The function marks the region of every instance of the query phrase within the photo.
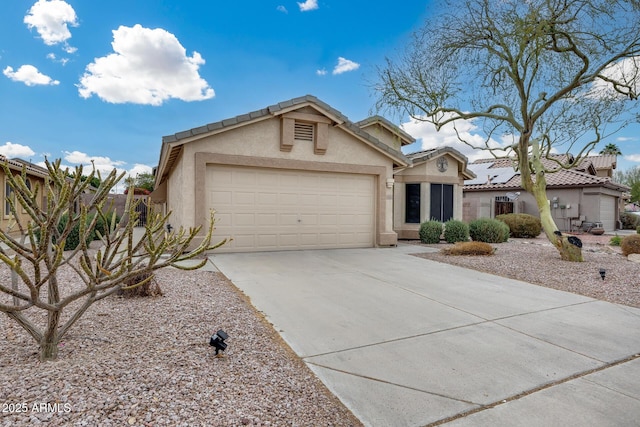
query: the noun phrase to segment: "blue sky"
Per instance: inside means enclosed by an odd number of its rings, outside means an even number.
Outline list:
[[[393,56],[430,13],[430,1],[391,2],[355,0],[307,0],[303,2],[280,0],[248,0],[241,2],[158,0],[113,1],[47,0],[5,0],[0,3],[0,71],[0,153],[37,162],[61,157],[65,165],[87,164],[91,158],[101,170],[116,168],[134,173],[149,171],[158,161],[162,136],[239,115],[299,96],[313,94],[356,122],[370,115],[374,100],[369,84],[376,79],[375,67],[383,64],[385,56]],[[627,157],[619,162],[622,169],[640,164],[637,126],[626,129],[606,142],[616,143]],[[407,129],[420,140],[412,149],[449,144],[471,155],[446,132],[436,135],[432,128]]]

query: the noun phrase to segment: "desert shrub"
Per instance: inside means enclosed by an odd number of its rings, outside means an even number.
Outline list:
[[[80,244],[80,225],[78,222],[71,230],[65,242],[64,250],[72,250],[77,248]],[[64,215],[58,225],[58,229],[61,233],[63,231],[69,219],[68,215]],[[89,245],[94,239],[95,234],[95,230],[91,230],[86,236],[86,244]],[[87,217],[87,222],[91,221]]]
[[[443,229],[443,224],[438,221],[432,220],[424,222],[420,226],[419,233],[420,239],[422,243],[431,244],[439,243],[440,239]]]
[[[640,234],[640,227],[639,225],[636,229],[637,234]]]
[[[66,239],[64,249],[66,251],[75,249],[79,246],[80,242],[80,225],[78,222],[71,230]],[[64,214],[60,219],[57,226],[57,230],[61,233],[63,232],[69,220],[68,214]],[[94,239],[95,233],[95,229],[86,234],[86,244],[89,245]],[[36,238],[38,243],[40,242],[41,234],[39,228],[35,233]],[[87,218],[87,223],[90,223],[90,218]],[[55,238],[54,238],[52,243],[56,243]]]
[[[496,251],[490,244],[483,242],[477,242],[474,241],[470,242],[458,242],[453,246],[442,251],[447,255],[482,255],[484,256],[491,255]]]
[[[631,213],[625,212],[620,212],[620,220],[622,225],[622,229],[629,230],[637,229],[640,225],[640,215],[636,215]]]
[[[503,222],[495,219],[487,218],[482,218],[471,221],[469,224],[469,232],[471,239],[478,242],[495,243],[500,243],[505,242],[508,240],[510,233],[509,227]]]
[[[518,238],[527,238],[536,237],[541,233],[542,227],[540,219],[534,216],[527,214],[504,214],[496,216],[497,219],[505,223],[509,228],[511,237]]]
[[[640,254],[640,234],[632,235],[627,236],[622,240],[621,245],[622,252],[624,256],[628,256],[630,254]]]
[[[110,212],[106,214],[105,213],[106,223],[102,217],[98,217],[96,221],[95,227],[94,240],[99,240],[100,236],[104,236],[107,232],[109,226],[110,228],[113,212]],[[120,222],[120,216],[116,214],[116,224]],[[93,215],[89,218],[92,219]]]
[[[622,241],[622,237],[618,235],[614,235],[616,236],[610,238],[609,245],[612,246],[620,246]]]
[[[447,243],[465,242],[469,240],[469,226],[465,223],[461,221],[453,219],[450,219],[444,223],[444,238]]]
[[[126,298],[139,297],[162,296],[163,294],[153,274],[149,272],[145,273],[142,273],[127,280],[122,284],[122,287],[117,294]]]

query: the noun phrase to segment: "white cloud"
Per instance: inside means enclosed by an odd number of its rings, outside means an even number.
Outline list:
[[[636,137],[625,137],[621,136],[616,138],[616,141],[621,142],[637,141],[639,139]]]
[[[28,13],[24,18],[24,22],[30,29],[35,28],[45,44],[50,46],[63,43],[67,52],[71,53],[76,50],[65,43],[72,37],[68,27],[69,25],[74,26],[78,25],[76,13],[72,7],[64,1],[60,0],[38,0],[31,8]]]
[[[114,53],[98,58],[87,66],[78,86],[80,95],[84,98],[88,98],[95,94],[104,101],[112,103],[132,103],[158,106],[171,97],[185,101],[195,101],[209,99],[215,96],[215,92],[198,73],[199,67],[206,62],[197,51],[191,57],[187,56],[185,49],[174,35],[163,29],[147,29],[138,24],[133,27],[121,26],[113,32],[113,40],[112,45]]]
[[[304,2],[299,2],[297,3],[301,12],[303,12],[315,10],[319,8],[317,2],[317,0],[307,0]]]
[[[320,69],[316,71],[316,74],[319,76],[323,76],[327,74],[327,70],[325,69]]]
[[[4,145],[0,146],[0,154],[1,154],[8,158],[22,158],[26,159],[34,155],[36,153],[28,146],[19,144],[15,144],[7,141]]]
[[[120,166],[127,164],[123,161],[112,160],[111,158],[102,156],[92,156],[79,151],[63,151],[63,159],[74,166],[79,165],[83,165],[84,168],[91,168],[92,162],[95,166],[96,170],[98,170],[102,173],[108,173]]]
[[[63,160],[73,166],[68,166],[72,170],[75,166],[82,165],[85,169],[84,173],[89,173],[93,163],[97,171],[100,171],[103,176],[116,169],[118,174],[119,173],[125,172],[127,176],[131,176],[134,177],[139,174],[152,172],[152,167],[147,165],[135,163],[133,167],[129,168],[126,167],[127,163],[123,161],[113,160],[109,157],[103,156],[94,156],[78,151],[63,151]]]
[[[152,173],[152,167],[147,165],[141,164],[134,164],[134,167],[128,170],[127,171],[127,175],[135,178],[137,175],[147,173]]]
[[[624,155],[623,157],[624,159],[632,162],[636,162],[640,163],[640,154],[634,154],[630,155]]]
[[[613,79],[629,85],[637,96],[640,91],[640,55],[632,58],[626,58],[616,63],[612,64],[603,71],[602,75],[607,78]],[[615,92],[611,84],[601,79],[596,79],[587,95],[591,97],[606,96],[614,95],[623,96]]]
[[[65,65],[69,62],[69,59],[67,58],[58,58],[54,53],[50,53],[46,55],[46,58],[49,59],[54,62],[60,63],[64,66]]]
[[[280,5],[278,6],[277,6],[276,10],[283,13],[287,14],[288,12],[288,11],[285,6],[281,5]]]
[[[463,142],[458,138],[458,134],[466,141],[477,147],[484,147],[486,138],[478,132],[478,127],[470,120],[457,120],[454,124],[450,123],[442,127],[440,131],[436,130],[435,125],[426,122],[415,120],[411,120],[400,126],[403,130],[421,142],[421,146],[420,150],[426,150],[445,147],[450,147],[455,149],[465,155],[471,162],[478,159],[491,157],[491,155],[487,150],[475,149]],[[506,146],[513,143],[512,139],[506,134],[501,141],[491,139],[488,145],[492,148],[497,148]],[[495,153],[502,156],[502,152],[499,151]]]
[[[28,86],[43,85],[58,85],[60,82],[49,77],[39,72],[37,68],[31,65],[22,65],[16,72],[12,67],[8,66],[2,71],[4,75],[14,81],[23,83]]]
[[[336,75],[356,70],[361,66],[357,63],[342,57],[338,57],[338,63],[333,70],[332,75]]]

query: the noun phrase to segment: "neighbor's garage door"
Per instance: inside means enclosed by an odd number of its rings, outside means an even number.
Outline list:
[[[215,210],[217,219],[215,237],[231,236],[234,241],[220,248],[219,252],[235,252],[275,250],[370,247],[374,245],[374,213],[375,205],[374,176],[367,175],[315,172],[219,165],[209,165],[207,169],[207,206]]]
[[[611,196],[601,195],[600,198],[600,222],[602,222],[604,230],[608,232],[616,230],[616,208],[617,210],[616,202],[616,198]]]

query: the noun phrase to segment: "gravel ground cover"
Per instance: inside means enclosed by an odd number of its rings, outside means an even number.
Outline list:
[[[114,296],[95,303],[70,331],[61,345],[58,362],[39,363],[37,353],[37,346],[31,337],[5,315],[0,312],[0,376],[0,426],[124,426],[357,426],[362,425],[300,360],[242,294],[222,274],[202,271],[187,272],[173,269],[165,269],[157,273],[157,280],[165,296],[127,299]],[[223,357],[217,359],[208,343],[211,335],[220,328],[229,333],[228,346]],[[62,280],[74,281],[73,274]]]
[[[436,261],[460,266],[518,280],[611,302],[640,307],[640,263],[631,262],[621,254],[620,248],[607,244],[612,236],[597,236],[585,235],[577,236],[583,240],[583,252],[584,262],[569,262],[561,260],[557,251],[543,235],[534,239],[511,239],[507,242],[493,245],[496,250],[492,256],[451,256],[438,252],[417,254],[416,256]],[[449,244],[424,245],[414,240],[414,244],[440,249],[453,246]],[[599,272],[600,268],[606,269],[605,281],[601,279]]]

